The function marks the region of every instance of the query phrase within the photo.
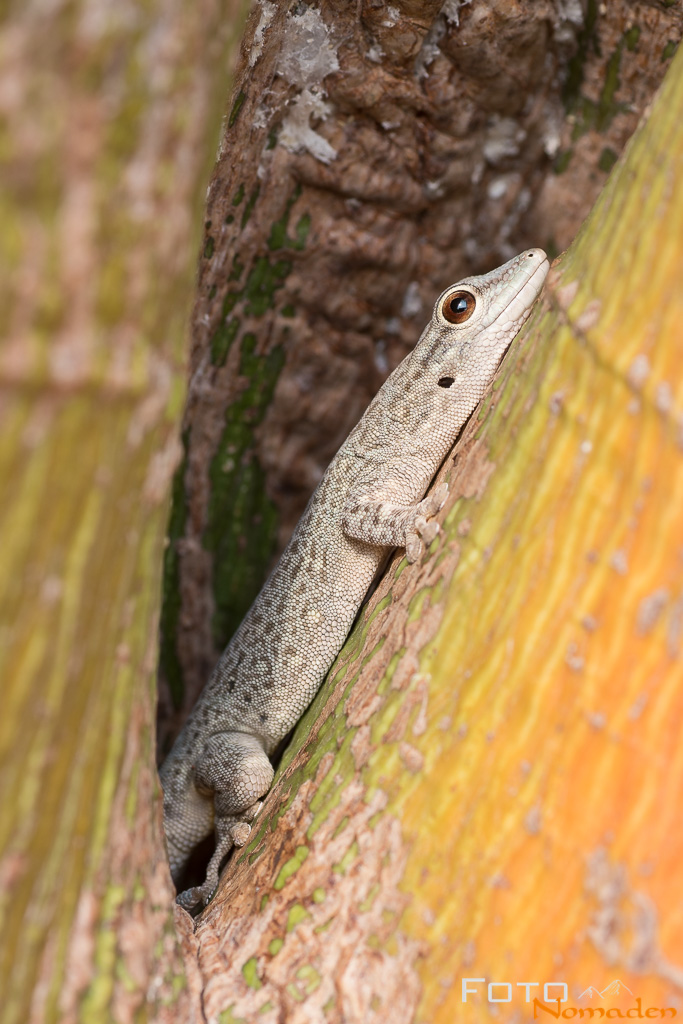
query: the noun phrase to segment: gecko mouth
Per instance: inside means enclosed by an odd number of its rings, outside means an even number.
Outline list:
[[[550,266],[548,258],[544,253],[544,258],[534,270],[529,277],[521,283],[504,308],[500,311],[499,315],[508,314],[510,320],[524,319],[528,316],[543,286]],[[513,311],[517,314],[510,316],[513,306],[517,305],[520,309]]]

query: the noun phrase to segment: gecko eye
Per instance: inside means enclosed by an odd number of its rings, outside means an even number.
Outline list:
[[[474,295],[467,291],[459,290],[448,295],[445,299],[442,306],[442,314],[447,321],[454,324],[459,324],[464,322],[470,318],[476,307],[476,301]]]

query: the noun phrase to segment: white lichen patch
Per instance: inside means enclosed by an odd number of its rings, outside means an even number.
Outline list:
[[[446,21],[459,26],[459,13],[461,8],[470,4],[473,0],[446,0],[441,9],[440,13]]]
[[[423,43],[415,61],[415,73],[418,80],[427,76],[429,67],[440,53],[440,42],[446,32],[449,25],[459,26],[459,13],[461,8],[469,4],[472,0],[446,0],[425,37]]]
[[[637,617],[637,629],[639,633],[644,634],[650,631],[656,624],[667,604],[669,600],[669,591],[663,587],[657,589],[652,593],[643,598],[638,606]]]
[[[572,671],[578,672],[582,671],[585,665],[585,658],[580,654],[576,643],[570,642],[568,646],[565,658],[566,663]]]
[[[543,147],[546,154],[550,159],[554,159],[559,152],[561,147],[563,125],[564,123],[554,108],[548,107],[544,112],[544,125],[542,133]]]
[[[487,187],[487,194],[489,198],[494,201],[503,198],[506,194],[510,186],[510,176],[501,176],[492,180]]]
[[[283,122],[278,142],[291,152],[308,152],[317,159],[327,164],[336,158],[337,152],[331,144],[310,125],[311,116],[323,121],[331,109],[329,105],[321,96],[307,87],[291,104],[287,116]]]
[[[612,555],[609,562],[610,566],[620,575],[626,575],[628,571],[627,553],[622,549],[617,549]]]
[[[587,858],[584,888],[593,905],[584,933],[590,941],[598,954],[608,965],[621,964],[625,970],[657,977],[679,988],[683,986],[683,970],[679,965],[667,960],[660,948],[660,924],[657,906],[646,893],[633,887],[625,865],[612,860],[604,847],[598,847]]]
[[[374,362],[377,369],[384,376],[388,375],[389,365],[386,353],[386,344],[381,338],[375,343]]]
[[[278,72],[289,82],[302,88],[316,86],[320,84],[325,76],[339,69],[338,59],[330,38],[330,33],[319,11],[309,7],[303,14],[290,16],[286,23],[280,59],[278,63]]]
[[[259,22],[255,31],[249,57],[249,66],[254,67],[263,50],[265,34],[272,21],[277,9],[276,5],[265,0],[262,0],[260,14]]]
[[[506,159],[518,156],[522,144],[526,137],[526,132],[514,119],[494,116],[489,123],[483,148],[483,154],[485,159],[490,165],[495,166]]]
[[[311,126],[311,118],[322,122],[330,111],[330,105],[326,101],[322,83],[325,77],[339,69],[337,54],[332,44],[328,28],[318,10],[309,7],[303,14],[288,16],[283,37],[282,51],[278,65],[278,72],[290,84],[297,87],[300,91],[289,104],[288,112],[283,122],[278,142],[291,152],[308,152],[323,163],[328,163],[335,159],[337,154],[333,146]]]
[[[627,372],[627,378],[629,382],[634,388],[638,389],[642,388],[650,373],[651,367],[647,356],[641,353],[636,356],[630,366]]]
[[[597,299],[592,299],[576,317],[574,321],[574,325],[577,330],[583,333],[593,328],[598,323],[601,310],[601,302]]]
[[[647,704],[648,698],[647,694],[640,694],[635,700],[629,709],[628,714],[628,718],[632,721],[638,720],[642,714]]]
[[[584,12],[580,0],[555,0],[555,4],[559,19],[570,22],[580,28],[584,22]]]
[[[663,414],[669,413],[673,406],[673,390],[671,384],[666,381],[662,381],[657,384],[655,391],[655,404],[658,411]]]
[[[405,318],[412,318],[418,315],[422,310],[423,306],[419,290],[419,283],[416,281],[411,281],[405,291],[401,311],[401,315]]]
[[[542,811],[540,805],[536,802],[528,811],[524,818],[523,824],[526,831],[531,835],[537,835],[541,831],[542,823]]]
[[[583,7],[580,0],[555,0],[557,18],[554,27],[554,38],[559,45],[574,46],[576,38],[576,30],[583,26],[585,18]]]

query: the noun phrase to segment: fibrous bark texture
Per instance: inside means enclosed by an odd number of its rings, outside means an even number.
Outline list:
[[[683,24],[680,4],[562,0],[437,0],[311,4],[264,0],[253,8],[221,150],[209,191],[193,331],[189,398],[183,428],[184,460],[175,483],[162,624],[161,753],[166,750],[335,451],[390,370],[414,344],[440,289],[467,273],[487,270],[528,245],[542,245],[555,255],[570,243],[669,64]]]
[[[0,224],[2,331],[0,354],[0,527],[2,539],[0,666],[3,704],[0,727],[3,796],[0,808],[0,986],[3,1022],[12,1023],[174,1019],[174,1007],[192,1018],[170,910],[173,891],[163,851],[154,751],[154,677],[162,552],[184,392],[184,354],[201,208],[227,88],[230,42],[238,32],[240,4],[215,0],[154,0],[148,4],[23,1],[3,7],[0,100],[3,161]]]
[[[489,396],[438,475],[451,484],[441,534],[414,567],[397,553],[285,755],[253,840],[228,866],[216,897],[195,926],[179,911],[196,986],[203,985],[203,1012],[209,1021],[477,1024],[490,1018],[524,1022],[554,1014],[566,1020],[598,1002],[606,1017],[673,1016],[683,994],[683,833],[680,829],[683,617],[680,509],[683,502],[683,290],[683,55],[677,57],[647,121],[629,145],[587,223],[549,280],[543,302],[509,352]]]

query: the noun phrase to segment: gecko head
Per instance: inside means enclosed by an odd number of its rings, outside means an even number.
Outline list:
[[[549,268],[548,258],[543,250],[537,248],[526,250],[489,274],[469,277],[446,289],[437,299],[431,320],[414,351],[427,383],[456,395],[464,390],[471,394],[475,391],[483,394],[507,348],[529,315],[544,282]]]

